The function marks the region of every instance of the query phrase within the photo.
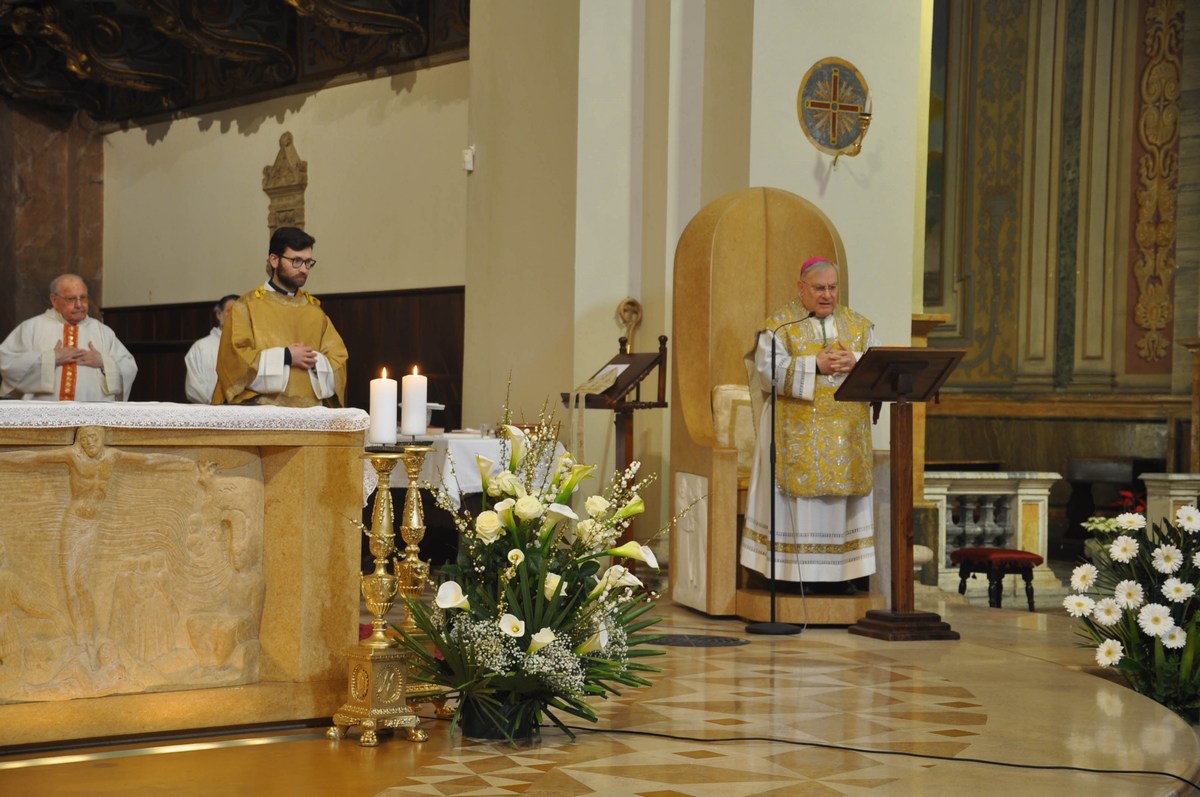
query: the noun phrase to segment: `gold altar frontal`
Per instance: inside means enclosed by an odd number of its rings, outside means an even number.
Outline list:
[[[360,538],[351,520],[361,517],[364,490],[362,444],[367,415],[359,410],[323,410],[333,428],[313,429],[312,417],[296,414],[310,425],[297,429],[195,428],[199,409],[174,405],[182,428],[137,428],[137,405],[116,408],[48,407],[47,414],[98,412],[100,422],[43,429],[18,427],[10,416],[29,407],[0,407],[0,451],[0,470],[7,485],[0,502],[0,579],[18,602],[5,610],[0,669],[0,721],[6,745],[27,745],[69,740],[308,720],[331,716],[341,701],[346,650],[357,638]],[[245,417],[256,423],[274,408],[222,408],[221,423]]]

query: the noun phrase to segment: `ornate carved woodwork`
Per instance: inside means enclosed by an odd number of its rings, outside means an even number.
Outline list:
[[[106,0],[0,0],[0,91],[25,102],[85,113],[100,121],[122,121],[169,112],[176,113],[200,105],[246,101],[263,93],[330,79],[342,74],[399,66],[417,59],[466,57],[469,29],[469,0]]]

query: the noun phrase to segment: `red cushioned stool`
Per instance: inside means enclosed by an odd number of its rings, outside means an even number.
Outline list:
[[[965,594],[967,578],[974,573],[986,573],[988,580],[988,590],[989,606],[993,608],[1001,608],[1002,582],[1005,575],[1020,574],[1024,580],[1029,610],[1034,612],[1034,592],[1032,582],[1032,574],[1033,568],[1043,563],[1043,556],[1021,550],[998,548],[975,547],[958,549],[950,553],[950,562],[959,566],[960,579],[959,594]]]

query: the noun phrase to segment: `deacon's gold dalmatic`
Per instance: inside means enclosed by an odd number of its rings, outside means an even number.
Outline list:
[[[232,305],[223,329],[217,365],[218,380],[212,403],[244,404],[249,403],[301,407],[321,405],[336,407],[344,406],[348,354],[342,339],[314,296],[303,290],[292,296],[260,287],[240,298]],[[334,371],[334,396],[321,401],[317,398],[307,372],[293,371],[283,392],[276,395],[261,395],[248,388],[256,377],[261,352],[266,349],[288,346],[300,341],[326,356]]]
[[[861,402],[841,402],[834,398],[836,384],[829,377],[817,376],[812,402],[778,395],[775,442],[777,454],[777,481],[782,491],[794,497],[845,496],[866,495],[872,489],[873,465],[868,404]],[[797,299],[766,321],[766,329],[779,329],[778,336],[793,357],[814,356],[834,341],[824,339],[819,318],[807,323],[790,323],[804,320],[809,313]],[[840,340],[856,351],[866,351],[871,320],[839,304],[830,316]],[[793,374],[789,368],[784,384],[793,384]]]

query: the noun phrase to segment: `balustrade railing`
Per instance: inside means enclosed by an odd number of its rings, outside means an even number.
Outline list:
[[[956,593],[959,585],[959,570],[948,560],[953,550],[970,547],[997,547],[1024,550],[1042,555],[1044,563],[1034,570],[1034,589],[1046,599],[1061,596],[1065,590],[1048,565],[1048,502],[1050,487],[1062,477],[1058,473],[1018,471],[1009,472],[925,471],[925,500],[937,506],[939,530],[935,560],[938,564],[938,587]],[[977,579],[968,582],[968,598],[980,598],[986,606],[986,580]],[[1004,590],[1006,595],[1016,595],[1018,577],[1006,578]]]

